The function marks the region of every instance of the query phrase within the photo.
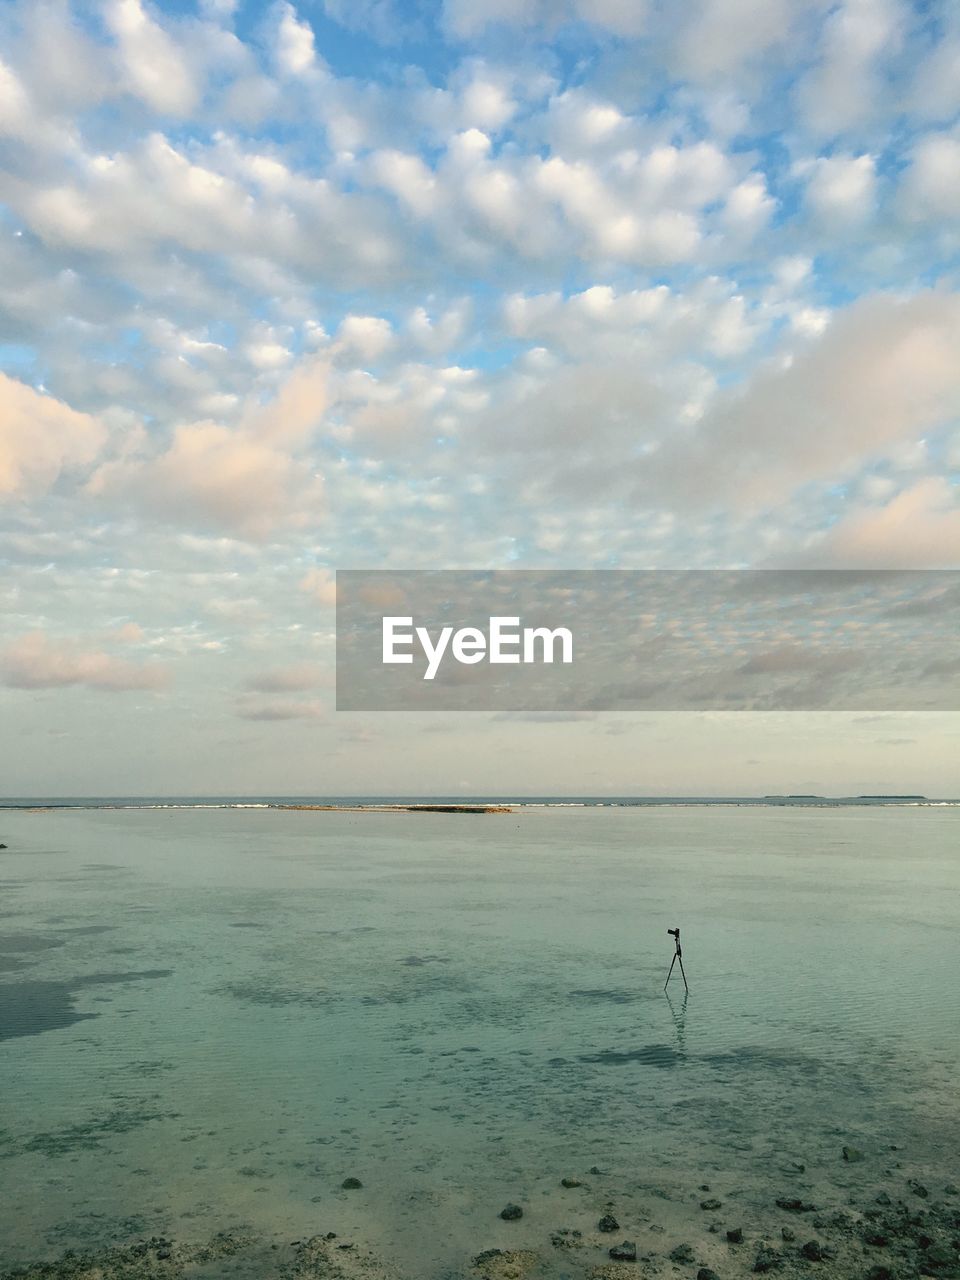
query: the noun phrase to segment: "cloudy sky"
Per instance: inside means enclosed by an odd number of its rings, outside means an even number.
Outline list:
[[[349,0],[167,0],[4,0],[0,8],[0,707],[5,794],[607,792],[954,791],[960,723],[950,715],[595,715],[564,719],[338,714],[333,709],[333,571],[338,568],[960,567],[960,8],[946,0],[691,0]]]

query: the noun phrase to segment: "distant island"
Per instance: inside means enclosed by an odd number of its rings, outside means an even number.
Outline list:
[[[926,801],[928,798],[924,795],[877,794],[879,795],[860,795],[856,799],[865,800],[894,801]]]

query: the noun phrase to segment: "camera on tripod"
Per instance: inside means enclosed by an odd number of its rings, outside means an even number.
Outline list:
[[[689,993],[689,988],[687,982],[683,966],[681,943],[680,942],[680,927],[668,928],[667,933],[675,939],[675,952],[671,964],[664,990],[666,990],[673,972],[674,965],[679,962],[681,974],[683,979],[685,990]]]

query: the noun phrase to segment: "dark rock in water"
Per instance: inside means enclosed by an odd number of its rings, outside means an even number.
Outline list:
[[[866,1280],[894,1280],[891,1271],[886,1266],[878,1265],[871,1268],[866,1277]]]
[[[358,1178],[352,1176],[345,1178],[341,1184],[342,1189],[350,1190],[362,1188],[363,1184]]]
[[[765,1273],[782,1268],[783,1264],[783,1256],[777,1249],[763,1243],[758,1250],[753,1269],[755,1273]]]
[[[611,1259],[618,1261],[636,1261],[637,1255],[637,1247],[635,1243],[630,1241],[624,1240],[621,1244],[611,1247],[608,1252]]]
[[[886,1248],[889,1244],[889,1240],[887,1236],[878,1232],[871,1232],[864,1235],[864,1240],[867,1245],[878,1248]]]
[[[795,1233],[790,1227],[784,1227],[781,1231],[781,1236],[784,1242],[791,1243],[795,1241],[796,1237]]]
[[[715,1211],[721,1208],[721,1202],[716,1199],[709,1199],[700,1202],[700,1209],[707,1211]]]
[[[744,1238],[742,1228],[738,1228],[727,1230],[726,1235],[728,1242],[736,1244],[742,1243]]]
[[[474,1266],[479,1267],[490,1261],[502,1256],[503,1251],[498,1248],[492,1248],[482,1252],[475,1257],[473,1261]]]
[[[776,1205],[780,1208],[786,1211],[799,1213],[815,1211],[816,1206],[805,1202],[798,1198],[785,1198],[781,1197],[776,1200]]]
[[[695,1259],[694,1251],[690,1245],[686,1243],[681,1243],[672,1250],[669,1255],[671,1261],[681,1265],[688,1265],[693,1263]]]
[[[915,1179],[909,1179],[906,1186],[916,1195],[921,1198],[926,1199],[929,1194],[928,1190],[925,1186]]]
[[[595,1165],[590,1167],[588,1171],[590,1175],[595,1176],[602,1176],[603,1171]]]
[[[0,843],[0,850],[6,850],[7,848],[6,844]]]
[[[842,1156],[844,1160],[850,1163],[854,1163],[861,1162],[864,1158],[862,1151],[854,1147],[844,1146],[842,1149]]]
[[[561,1228],[551,1234],[551,1243],[554,1248],[567,1250],[581,1247],[582,1234],[578,1229]]]
[[[702,1192],[710,1192],[712,1187],[708,1184],[701,1184],[699,1188]]]
[[[620,1230],[620,1224],[612,1214],[605,1214],[598,1222],[598,1231],[605,1233],[612,1233]]]
[[[882,1206],[889,1206],[892,1202],[890,1196],[885,1192],[881,1191],[876,1198],[876,1203]]]
[[[698,1270],[697,1275],[697,1280],[720,1280],[716,1273],[710,1268],[704,1267]]]
[[[803,1257],[810,1261],[819,1262],[823,1260],[823,1250],[819,1241],[815,1240],[807,1241],[802,1247],[800,1251]]]
[[[518,1205],[511,1203],[503,1208],[499,1215],[501,1219],[508,1221],[518,1220],[523,1217],[523,1209]]]
[[[565,1188],[577,1188],[583,1185],[581,1181],[577,1179],[568,1177],[561,1178],[561,1186]]]
[[[956,1196],[960,1194],[960,1190],[955,1184],[949,1183],[943,1189],[945,1195],[952,1196]]]

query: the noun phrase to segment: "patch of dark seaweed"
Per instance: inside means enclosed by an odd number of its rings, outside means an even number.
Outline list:
[[[81,1021],[92,1019],[99,1014],[77,1012],[75,1005],[75,992],[88,986],[126,983],[169,976],[173,970],[147,970],[123,973],[108,973],[80,976],[62,981],[25,980],[0,983],[0,1040],[37,1035],[47,1031],[63,1029]]]
[[[65,938],[32,933],[9,933],[0,935],[0,952],[7,953],[27,953],[46,950],[62,946],[67,942]]]
[[[743,1046],[720,1053],[699,1055],[701,1061],[714,1069],[740,1072],[746,1069],[782,1071],[816,1077],[827,1067],[823,1061],[810,1055],[792,1054],[756,1046]]]
[[[685,1056],[669,1045],[655,1044],[629,1050],[604,1050],[595,1054],[579,1055],[579,1061],[605,1066],[619,1066],[636,1064],[664,1069],[675,1067],[685,1060]]]
[[[320,936],[339,937],[367,933],[376,931],[375,926],[356,926],[334,929],[322,929],[317,931]]]
[[[447,994],[462,995],[473,990],[472,984],[462,978],[444,973],[436,972],[429,972],[418,976],[407,985],[361,996],[359,1001],[362,1005],[371,1007],[396,1005],[401,1006],[437,995]]]
[[[584,989],[570,991],[569,996],[574,999],[600,1003],[628,1004],[651,998],[638,992],[615,989]]]
[[[230,983],[215,989],[214,994],[225,995],[244,1003],[270,1007],[301,1006],[311,1008],[328,1008],[340,1002],[341,997],[333,993],[261,983]]]
[[[57,1131],[35,1134],[21,1144],[21,1150],[26,1153],[38,1153],[52,1158],[80,1151],[100,1148],[106,1138],[116,1134],[125,1134],[157,1120],[176,1119],[180,1113],[159,1111],[145,1108],[129,1108],[116,1110],[83,1124],[74,1124]]]

